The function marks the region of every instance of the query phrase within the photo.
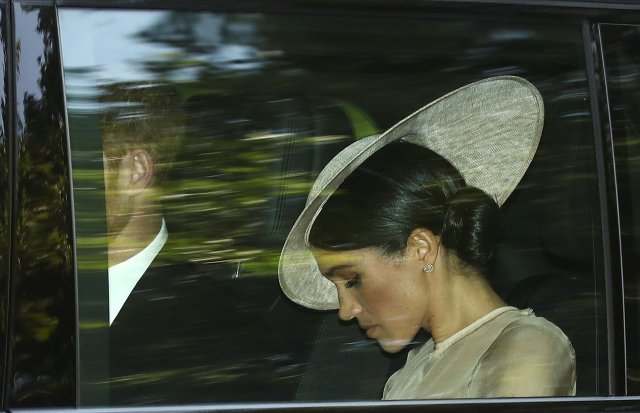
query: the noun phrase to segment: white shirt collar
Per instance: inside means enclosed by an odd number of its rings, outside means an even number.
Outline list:
[[[109,294],[109,325],[111,325],[117,316],[124,304],[136,285],[160,251],[164,245],[168,237],[168,232],[163,218],[161,228],[154,240],[141,251],[132,257],[120,263],[108,268]]]

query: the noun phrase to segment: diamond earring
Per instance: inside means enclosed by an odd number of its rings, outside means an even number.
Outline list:
[[[432,273],[434,270],[434,265],[429,263],[428,263],[424,265],[423,270],[426,273]]]

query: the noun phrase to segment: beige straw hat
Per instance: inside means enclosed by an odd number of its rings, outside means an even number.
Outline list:
[[[503,204],[521,179],[535,154],[543,127],[544,110],[541,96],[537,89],[526,80],[511,76],[502,76],[482,80],[462,87],[432,102],[410,115],[382,134],[361,139],[348,146],[332,159],[320,173],[309,193],[305,208],[293,226],[285,242],[279,264],[279,279],[282,290],[292,301],[309,308],[321,310],[337,309],[339,305],[336,287],[321,274],[309,249],[308,236],[311,227],[327,199],[352,171],[376,151],[390,142],[400,139],[426,147],[444,157],[456,167],[465,179],[468,185],[478,187],[496,199],[499,205]]]

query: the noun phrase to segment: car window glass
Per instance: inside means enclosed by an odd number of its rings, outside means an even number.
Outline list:
[[[624,281],[624,291],[627,368],[627,389],[629,394],[640,394],[640,234],[640,201],[637,190],[640,179],[640,125],[636,115],[640,105],[636,90],[640,84],[638,48],[637,43],[640,39],[640,30],[639,26],[617,25],[603,25],[601,29],[606,73],[606,82],[609,95],[612,134],[616,166],[622,242]]]
[[[531,309],[558,325],[572,341],[576,353],[579,396],[607,393],[606,333],[598,195],[593,140],[580,26],[485,20],[382,17],[61,9],[60,24],[72,154],[78,257],[78,288],[80,312],[80,402],[81,406],[218,402],[379,400],[387,377],[404,364],[409,348],[394,355],[385,354],[353,324],[338,322],[335,312],[315,312],[293,304],[281,294],[277,279],[278,259],[284,240],[302,208],[317,172],[338,152],[356,139],[380,132],[436,98],[467,83],[495,75],[520,75],[539,87],[545,101],[545,130],[532,166],[504,208],[504,235],[490,283],[510,305]],[[429,336],[418,335],[410,347],[420,346]]]
[[[6,91],[7,90],[5,86],[7,73],[5,64],[6,60],[6,14],[4,9],[0,9],[0,53],[2,57],[0,59],[0,88],[3,92],[0,95],[0,109],[1,113],[0,120],[0,355],[2,356],[0,364],[0,371],[4,371],[4,356],[6,339],[8,310],[7,305],[7,290],[9,271],[9,239],[11,233],[9,225],[10,204],[10,190],[11,186],[8,151],[9,153],[9,145],[5,128],[8,117],[8,111]]]
[[[76,330],[75,274],[73,248],[73,221],[64,98],[61,82],[62,74],[57,27],[57,13],[53,7],[32,7],[16,3],[12,5],[9,20],[12,33],[9,50],[14,49],[9,61],[11,76],[7,88],[12,96],[10,122],[6,125],[11,128],[13,195],[11,261],[10,339],[8,341],[6,406],[35,406],[47,403],[59,406],[73,405],[75,397],[76,357]]]

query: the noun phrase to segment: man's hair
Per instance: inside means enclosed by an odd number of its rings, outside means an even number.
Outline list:
[[[176,154],[181,146],[184,134],[184,116],[180,97],[175,89],[168,85],[149,83],[122,82],[109,85],[102,89],[99,99],[102,110],[102,117],[101,122],[103,151],[109,162],[113,162],[123,158],[131,149],[140,148],[147,150],[153,158],[155,180],[162,179],[171,168]]]

